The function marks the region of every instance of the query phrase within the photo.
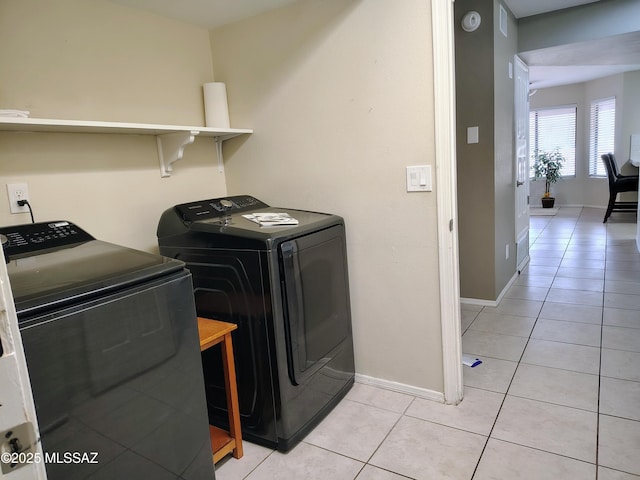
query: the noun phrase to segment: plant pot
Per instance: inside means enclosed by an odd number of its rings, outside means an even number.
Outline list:
[[[543,197],[542,199],[541,197],[542,207],[545,208],[553,208],[554,206],[555,198],[553,197]]]

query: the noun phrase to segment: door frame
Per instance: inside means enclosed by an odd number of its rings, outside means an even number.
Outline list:
[[[16,310],[5,260],[4,250],[0,254],[0,339],[3,353],[0,359],[0,376],[3,380],[2,384],[3,394],[0,400],[0,432],[6,435],[10,430],[23,429],[22,440],[23,448],[31,454],[37,455],[41,461],[28,462],[14,471],[22,472],[10,478],[32,478],[36,480],[46,480],[47,476],[43,459],[43,453],[36,413],[25,355],[21,338]],[[3,436],[1,442],[7,441]],[[25,423],[30,425],[22,427]],[[29,439],[33,442],[30,446]]]
[[[514,143],[515,150],[514,159],[514,185],[515,225],[516,265],[519,272],[529,262],[529,225],[530,221],[529,212],[529,201],[530,189],[528,156],[529,150],[529,72],[527,64],[515,53],[514,58]],[[524,152],[520,151],[521,145],[518,138],[522,126],[524,140],[523,142]],[[518,212],[522,203],[526,212],[519,221]],[[520,158],[524,159],[524,171],[520,172]],[[520,75],[524,76],[524,82],[520,82]],[[524,113],[523,118],[519,118],[519,113]],[[521,172],[522,178],[518,177]],[[526,220],[523,225],[522,220]]]
[[[435,159],[438,237],[440,298],[443,362],[444,401],[448,404],[458,404],[463,398],[461,319],[460,308],[458,239],[457,228],[457,198],[455,100],[455,82],[454,17],[453,0],[431,0],[433,59],[434,77]]]

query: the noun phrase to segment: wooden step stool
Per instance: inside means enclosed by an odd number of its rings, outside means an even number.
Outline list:
[[[230,431],[228,432],[211,425],[209,427],[214,464],[231,452],[234,458],[240,459],[243,455],[238,396],[231,332],[237,328],[236,324],[205,318],[197,317],[200,342],[200,349],[203,351],[217,344],[221,344],[222,356]]]

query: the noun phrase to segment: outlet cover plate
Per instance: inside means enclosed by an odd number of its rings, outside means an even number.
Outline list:
[[[26,206],[18,206],[17,201],[21,199],[29,200],[28,184],[24,183],[11,183],[6,185],[9,202],[10,210],[11,214],[24,213],[29,213],[29,207],[25,205]]]

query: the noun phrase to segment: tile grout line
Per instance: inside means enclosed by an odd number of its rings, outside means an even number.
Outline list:
[[[501,403],[486,440],[473,472],[470,480],[473,480],[477,472],[479,466],[485,453],[488,443],[491,438],[501,412],[505,403],[515,377],[519,369],[527,347],[531,339],[534,329],[537,324],[545,302],[551,290],[551,286],[550,286],[547,291],[539,311],[529,333],[529,335],[518,360],[516,368],[510,380]],[[549,221],[538,235],[533,243],[534,246],[536,242],[544,232],[551,220]],[[559,265],[552,279],[551,285],[557,276]],[[477,318],[477,316],[469,326],[468,328],[470,328]],[[564,258],[564,254],[569,245],[566,246],[562,258]],[[521,275],[520,270],[518,275]],[[515,444],[521,446],[525,445]],[[485,309],[483,308],[480,313]]]
[[[605,223],[605,239],[604,262],[604,273],[602,297],[601,324],[600,325],[600,349],[598,375],[597,407],[596,410],[596,448],[595,457],[596,463],[595,480],[598,480],[599,474],[599,467],[600,423],[600,412],[601,394],[602,372],[603,345],[604,323],[605,295],[607,275],[607,252],[609,240],[609,227]]]
[[[386,471],[391,471],[369,463],[378,451],[394,429],[398,424],[402,418],[406,416],[406,414],[410,407],[416,400],[419,397],[413,396],[413,399],[407,405],[404,410],[400,413],[399,418],[395,421],[393,425],[385,435],[384,437],[365,462],[362,468],[358,474],[367,466],[365,465],[371,465],[376,468],[380,468]],[[391,472],[402,477],[411,478],[396,472]]]

